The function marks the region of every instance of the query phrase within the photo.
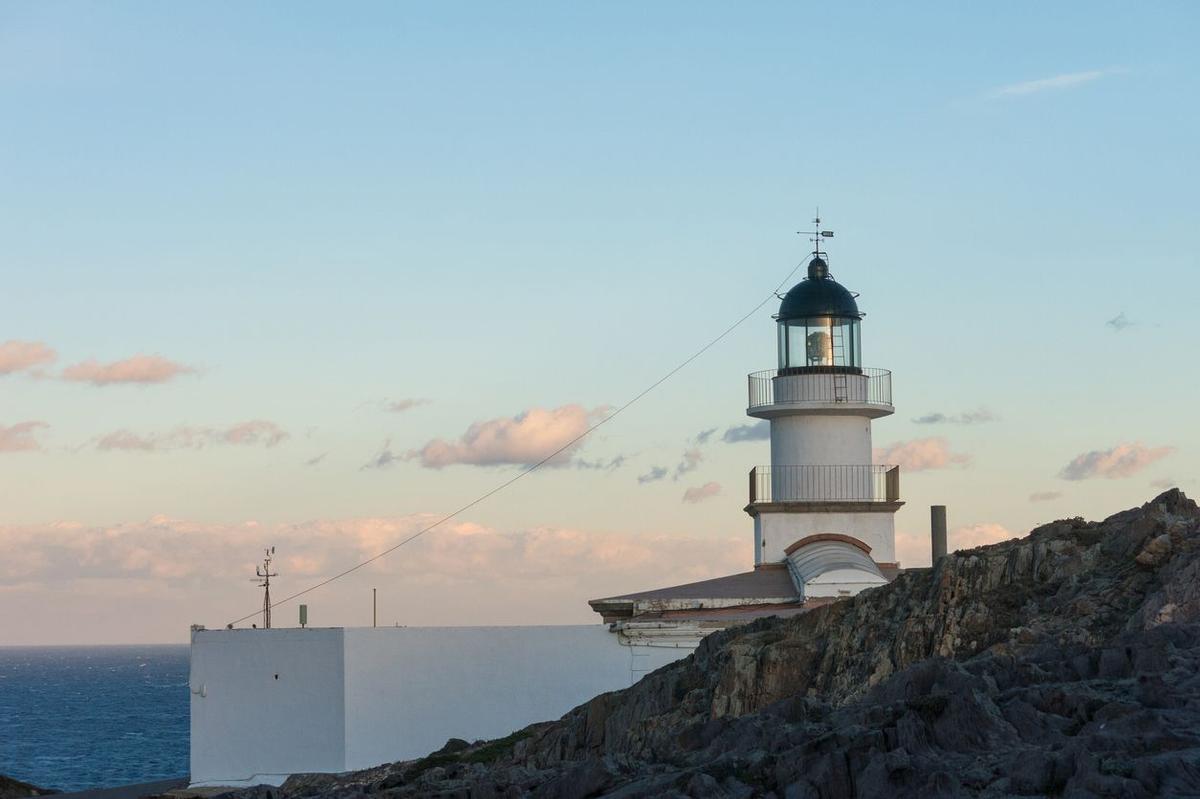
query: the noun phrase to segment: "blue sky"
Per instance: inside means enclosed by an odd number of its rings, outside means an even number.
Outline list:
[[[817,5],[785,4],[197,4],[8,2],[0,11],[0,228],[5,341],[43,343],[56,358],[0,377],[0,428],[38,421],[30,447],[0,453],[5,496],[0,546],[28,557],[0,577],[0,601],[44,607],[0,640],[165,640],[258,601],[242,576],[262,543],[284,548],[296,529],[443,513],[507,477],[513,465],[362,468],[386,448],[398,456],[438,438],[454,443],[472,423],[576,406],[583,412],[623,403],[756,304],[805,256],[804,230],[816,204],[837,235],[829,247],[834,275],[863,296],[865,362],[895,371],[896,416],[875,423],[877,447],[927,439],[968,461],[906,473],[898,529],[915,543],[926,529],[928,504],[945,503],[964,543],[1070,514],[1098,517],[1146,500],[1167,482],[1196,493],[1198,426],[1194,423],[1200,114],[1195,34],[1200,13],[1193,4]],[[584,590],[614,593],[676,578],[715,574],[749,553],[750,521],[742,511],[746,470],[769,459],[765,442],[719,444],[720,431],[744,423],[745,373],[774,366],[771,307],[587,442],[574,456],[589,462],[626,459],[614,470],[559,468],[529,478],[463,520],[499,538],[555,529],[580,546],[551,556],[586,560],[612,540],[637,549],[637,567],[592,570],[595,584],[482,585],[477,601],[504,594],[520,617],[487,616],[474,600],[448,600],[455,576],[421,594],[458,609],[441,622],[539,620],[533,597],[569,608],[548,621],[590,621]],[[65,369],[154,356],[182,370],[161,381],[62,379]],[[305,542],[288,587],[351,562],[356,551]],[[147,566],[167,556],[202,561],[220,541],[220,597],[206,594],[197,573]],[[81,611],[74,601],[125,621],[47,634],[43,621]],[[352,623],[354,582],[327,597],[332,623]],[[673,470],[691,448],[703,457],[693,472],[639,485],[655,465]],[[50,563],[78,582],[78,600],[50,600]],[[916,425],[915,417],[985,410],[993,421]],[[1059,477],[1072,458],[1108,451],[1084,480]],[[111,565],[88,571],[106,540],[134,535]],[[714,482],[721,493],[699,504],[681,502],[685,490]],[[116,431],[135,436],[142,449],[99,448]],[[279,435],[239,436],[245,422],[268,422]],[[398,414],[385,407],[401,399],[429,400]]]

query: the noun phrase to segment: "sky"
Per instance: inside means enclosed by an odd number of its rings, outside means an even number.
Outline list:
[[[1200,152],[1199,8],[1193,3],[824,4],[800,3],[66,3],[41,0],[0,5],[0,573],[0,645],[185,641],[190,623],[220,626],[261,606],[252,569],[264,546],[276,546],[276,597],[301,590],[380,552],[502,483],[633,398],[757,306],[807,257],[806,229],[819,204],[834,277],[860,295],[865,365],[893,370],[896,415],[873,423],[877,461],[903,466],[897,545],[901,565],[928,565],[928,505],[948,505],[953,549],[1006,539],[1058,517],[1102,518],[1176,486],[1200,494],[1200,426],[1195,422]],[[382,624],[593,623],[588,599],[746,570],[752,564],[752,520],[743,512],[748,469],[769,462],[768,444],[745,416],[746,374],[776,365],[773,298],[715,346],[551,463],[371,566],[305,596],[313,625],[366,625],[376,587]],[[276,624],[294,622],[295,603],[276,609]]]

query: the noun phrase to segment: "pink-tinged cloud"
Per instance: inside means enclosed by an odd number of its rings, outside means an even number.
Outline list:
[[[52,348],[41,342],[10,340],[0,343],[0,375],[5,375],[17,372],[27,371],[54,361],[58,355]]]
[[[8,426],[0,425],[0,453],[37,451],[43,449],[36,437],[37,431],[50,426],[43,421],[25,421]]]
[[[202,448],[221,445],[273,447],[290,437],[288,433],[275,423],[265,420],[251,420],[223,428],[180,426],[166,433],[141,434],[125,429],[118,430],[100,437],[96,442],[96,448],[103,451],[134,451],[151,452]]]
[[[1166,457],[1176,450],[1172,446],[1148,447],[1139,442],[1120,444],[1108,450],[1087,452],[1076,457],[1060,471],[1060,475],[1063,479],[1075,481],[1100,477],[1108,479],[1116,479],[1129,477],[1153,463]]]
[[[685,503],[690,503],[694,504],[719,495],[721,492],[721,487],[719,483],[715,482],[709,482],[699,486],[691,487],[686,490],[681,501]]]
[[[26,613],[0,613],[0,640],[16,643],[81,643],[186,640],[188,622],[216,627],[261,607],[262,593],[250,579],[263,546],[275,545],[279,577],[271,582],[276,600],[387,549],[433,522],[439,515],[423,513],[404,517],[334,519],[291,524],[210,524],[160,517],[137,523],[96,526],[68,523],[0,527],[0,603],[30,609]],[[749,536],[695,537],[642,530],[623,533],[546,526],[504,531],[469,522],[447,523],[349,577],[305,597],[313,625],[369,625],[371,587],[378,587],[380,624],[431,625],[600,623],[586,600],[750,570],[753,554]],[[296,626],[296,603],[276,607],[275,625]]]
[[[88,360],[68,367],[63,370],[62,379],[77,382],[85,382],[98,386],[117,384],[154,384],[167,382],[181,375],[195,372],[192,368],[157,355],[136,355],[129,358],[109,363],[103,363],[93,360]]]
[[[604,412],[604,408],[589,410],[575,403],[552,409],[534,408],[510,418],[501,418],[473,423],[457,441],[436,439],[405,455],[404,459],[417,459],[424,467],[437,469],[456,464],[487,466],[498,465],[527,465],[539,462],[553,455],[548,465],[565,466],[584,441],[578,439]]]
[[[970,457],[965,454],[952,452],[946,439],[942,437],[930,437],[898,442],[882,449],[876,449],[874,455],[875,462],[879,464],[898,465],[905,471],[911,472],[965,465],[970,462]]]
[[[980,523],[951,529],[948,534],[948,549],[952,552],[1005,541],[1017,536],[1001,525],[994,523]],[[926,529],[919,532],[897,531],[896,540],[896,548],[897,558],[902,567],[916,567],[929,565],[932,557],[932,545],[930,531]]]

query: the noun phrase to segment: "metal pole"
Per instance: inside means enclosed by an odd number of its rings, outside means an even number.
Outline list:
[[[377,626],[377,589],[373,587],[372,591],[373,595],[373,628]]]
[[[932,562],[936,563],[938,559],[947,555],[947,526],[946,505],[932,505],[931,510],[931,528]]]

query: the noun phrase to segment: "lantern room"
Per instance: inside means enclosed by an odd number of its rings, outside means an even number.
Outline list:
[[[830,276],[827,262],[816,254],[808,265],[808,276],[789,291],[784,297],[777,316],[779,341],[779,375],[821,372],[836,372],[858,374],[862,372],[860,323],[863,314],[859,312],[854,294],[838,283]]]

